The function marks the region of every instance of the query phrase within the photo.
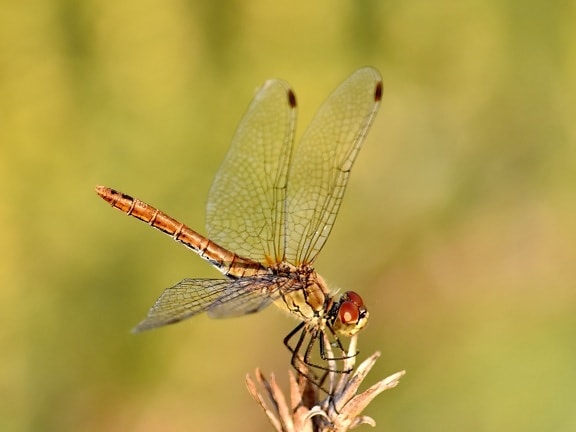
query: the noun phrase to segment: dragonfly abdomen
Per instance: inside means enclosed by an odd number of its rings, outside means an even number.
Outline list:
[[[154,207],[129,195],[104,186],[97,186],[96,191],[100,197],[119,210],[144,222],[170,236],[176,241],[191,249],[214,266],[225,275],[235,278],[250,276],[263,271],[264,267],[258,262],[241,257],[213,242],[187,226]]]

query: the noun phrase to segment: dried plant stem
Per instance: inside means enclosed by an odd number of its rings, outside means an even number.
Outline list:
[[[321,390],[305,376],[299,373],[297,377],[293,371],[289,370],[289,402],[284,396],[273,373],[268,380],[258,368],[255,373],[255,381],[247,374],[246,383],[249,392],[262,408],[277,432],[343,432],[365,423],[375,426],[375,421],[370,417],[360,414],[377,395],[386,390],[395,387],[406,371],[401,371],[391,375],[373,385],[358,395],[358,388],[381,354],[377,352],[369,357],[350,373],[329,372],[327,378],[327,391]],[[344,362],[344,368],[353,369],[355,365],[357,337],[353,337],[348,350],[349,357]],[[329,369],[336,370],[335,361],[329,361]]]

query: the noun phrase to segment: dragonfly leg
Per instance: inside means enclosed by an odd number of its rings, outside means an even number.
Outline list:
[[[330,391],[323,387],[330,373],[337,373],[339,374],[348,373],[352,370],[340,368],[334,362],[347,359],[353,356],[333,356],[331,349],[325,345],[330,343],[328,336],[324,331],[317,329],[310,330],[306,327],[304,321],[295,327],[284,339],[284,344],[292,354],[291,359],[291,365],[299,375],[303,376],[307,379],[314,385],[329,395]],[[319,364],[312,359],[312,355],[314,347],[318,342],[321,360],[328,362],[328,364]],[[342,344],[330,328],[330,335],[335,339],[334,343],[342,353],[346,353]],[[295,345],[291,343],[297,336]],[[314,373],[314,369],[320,373]]]
[[[284,339],[284,344],[292,354],[291,359],[291,365],[299,374],[311,379],[311,381],[315,382],[317,378],[307,367],[309,364],[305,356],[299,355],[307,335],[304,322],[302,322],[291,331]],[[298,339],[294,347],[291,346],[290,342],[298,333],[299,335]]]
[[[327,327],[333,339],[332,343],[328,337],[326,339],[327,343],[329,343],[333,346],[337,347],[342,354],[343,355],[337,356],[333,355],[332,351],[327,351],[325,344],[326,343],[324,338],[320,338],[320,354],[322,359],[327,361],[331,361],[346,360],[355,357],[360,353],[357,350],[354,354],[350,355],[344,347],[340,339],[329,325],[325,327]],[[333,372],[344,373],[348,373],[352,370],[336,370]]]

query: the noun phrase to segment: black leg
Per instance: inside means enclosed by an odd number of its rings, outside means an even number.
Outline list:
[[[334,364],[323,365],[315,363],[312,359],[312,352],[316,344],[319,343],[320,358],[326,362],[345,360],[353,356],[348,356],[341,342],[330,326],[326,326],[330,333],[316,329],[308,329],[305,322],[301,322],[284,338],[283,343],[291,353],[291,365],[296,371],[300,375],[306,378],[314,385],[330,395],[330,392],[323,387],[330,372],[331,373],[349,373],[350,370],[340,369]],[[338,356],[334,356],[331,350],[327,349],[325,344],[330,342],[328,335],[331,335],[334,344],[343,355]],[[322,371],[320,376],[314,373],[314,369]],[[291,345],[297,335],[297,339],[294,346]],[[309,338],[308,342],[305,338]]]

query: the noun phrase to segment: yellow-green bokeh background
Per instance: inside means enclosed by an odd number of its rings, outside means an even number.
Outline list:
[[[205,198],[213,176],[255,88],[269,77],[285,78],[295,87],[300,106],[299,133],[323,98],[347,75],[365,63],[378,67],[385,78],[383,105],[358,161],[334,232],[316,266],[336,286],[361,292],[370,308],[371,322],[360,338],[361,356],[380,349],[383,356],[368,379],[374,381],[402,368],[409,371],[399,387],[380,396],[366,412],[377,420],[379,431],[571,431],[576,429],[576,7],[573,2],[463,0],[459,2],[337,0],[297,1],[92,1],[56,0],[40,2],[7,0],[0,4],[0,431],[186,431],[271,430],[265,418],[244,389],[244,374],[259,366],[285,379],[289,358],[280,341],[294,323],[273,309],[243,319],[212,321],[202,316],[180,325],[136,336],[128,333],[163,289],[184,277],[217,276],[201,259],[153,230],[111,209],[92,192],[97,183],[115,187],[156,205],[203,232]]]

